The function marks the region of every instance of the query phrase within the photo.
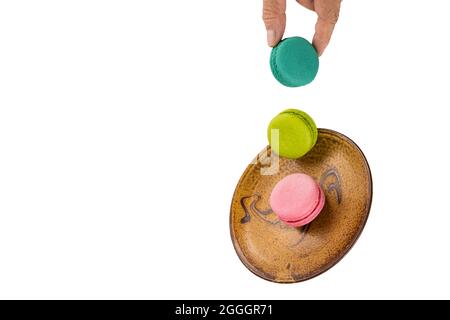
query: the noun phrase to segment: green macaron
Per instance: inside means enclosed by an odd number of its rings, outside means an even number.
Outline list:
[[[296,159],[302,157],[312,149],[317,141],[318,131],[314,120],[305,112],[295,109],[287,109],[273,118],[268,127],[268,139],[272,150],[280,156],[291,159]]]
[[[317,74],[319,66],[319,61],[317,53],[315,49],[309,41],[300,37],[291,37],[283,40],[275,47],[272,50],[270,58],[270,64],[271,70],[275,78],[282,84],[288,87],[297,87],[306,85],[312,82],[315,78]]]

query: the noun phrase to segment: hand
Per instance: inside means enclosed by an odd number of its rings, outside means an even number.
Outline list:
[[[315,28],[315,34],[313,40],[313,44],[319,56],[323,53],[331,38],[334,28],[339,16],[340,6],[341,0],[297,0],[298,3],[307,8],[316,12],[318,16],[318,19]],[[267,41],[269,46],[272,47],[276,46],[283,36],[286,24],[286,17],[285,13],[286,9],[286,0],[263,0],[263,18],[267,31]]]

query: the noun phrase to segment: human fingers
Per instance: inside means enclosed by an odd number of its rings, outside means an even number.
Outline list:
[[[314,0],[296,0],[297,2],[306,8],[314,11]]]
[[[318,18],[315,29],[315,34],[313,40],[313,44],[319,56],[322,54],[329,43],[334,29],[339,17],[340,6],[341,0],[314,0],[314,9],[318,16]]]
[[[286,17],[285,13],[286,9],[286,0],[263,0],[263,18],[267,32],[267,42],[270,47],[276,46],[283,36],[285,30],[286,22]]]

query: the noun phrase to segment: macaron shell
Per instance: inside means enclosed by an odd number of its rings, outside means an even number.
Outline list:
[[[319,61],[317,53],[311,43],[306,39],[299,37],[291,37],[283,40],[275,47],[272,50],[270,60],[270,64],[271,70],[275,78],[282,84],[288,87],[297,87],[306,85],[312,82],[315,78],[317,74],[319,66]]]
[[[307,124],[310,130],[313,140],[313,144],[312,142],[311,148],[314,146],[317,141],[318,135],[318,130],[316,125],[315,122],[310,115],[303,111],[296,109],[287,109],[280,113],[285,114],[290,114],[294,115],[298,117]]]
[[[301,157],[307,153],[315,144],[317,140],[317,129],[313,120],[305,113],[299,114],[292,111],[287,112],[283,112],[276,116],[270,123],[268,127],[268,137],[269,143],[272,147],[277,146],[272,150],[281,156],[291,159],[296,159]],[[273,129],[278,130],[279,142],[273,141],[272,132]]]
[[[295,227],[300,227],[308,224],[314,220],[321,212],[325,204],[325,200],[326,200],[323,190],[319,188],[319,200],[316,205],[316,208],[305,218],[299,221],[292,222],[284,221],[283,222],[290,226]]]
[[[296,225],[302,225],[311,221],[318,213],[322,209],[324,198],[323,193],[318,185],[313,178],[307,175],[298,173],[299,174],[292,174],[285,177],[276,184],[272,191],[269,202],[272,209],[277,215],[279,219],[289,224]]]

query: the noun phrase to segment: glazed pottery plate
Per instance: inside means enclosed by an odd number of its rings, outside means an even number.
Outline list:
[[[281,158],[271,152],[270,147],[266,147],[246,169],[237,186],[232,200],[230,216],[230,226],[231,236],[236,252],[243,263],[250,271],[267,280],[282,283],[289,283],[303,281],[318,275],[332,267],[349,251],[360,235],[368,218],[372,196],[372,181],[369,166],[362,152],[354,142],[340,133],[326,129],[319,129],[319,136],[315,147],[305,156],[296,160]],[[269,207],[269,196],[276,183],[286,176],[294,173],[304,173],[310,175],[320,184],[326,195],[325,207],[318,217],[308,225],[298,228],[288,226],[279,220]]]

